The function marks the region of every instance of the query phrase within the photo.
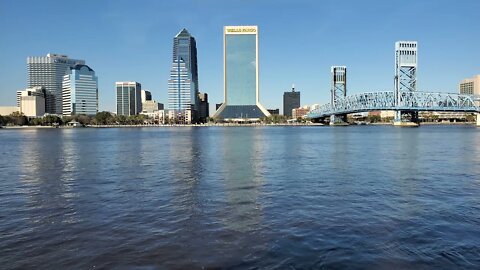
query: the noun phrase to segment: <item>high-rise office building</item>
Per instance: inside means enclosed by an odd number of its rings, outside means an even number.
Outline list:
[[[459,83],[459,90],[460,94],[479,95],[480,95],[480,75],[476,75],[472,78],[468,78],[463,80]]]
[[[258,43],[258,26],[224,26],[224,100],[223,104],[213,116],[227,120],[236,120],[240,119],[257,120],[265,116],[270,115],[266,109],[259,103],[259,96]]]
[[[44,86],[46,90],[46,112],[53,114],[62,114],[63,109],[62,94],[62,88],[63,76],[69,72],[69,68],[73,67],[78,64],[84,65],[86,61],[82,60],[69,59],[67,55],[51,54],[47,54],[46,57],[27,57],[28,81],[28,87]]]
[[[98,111],[98,79],[93,69],[86,65],[77,65],[69,69],[69,73],[63,77],[62,97],[63,105],[63,115],[78,115],[76,114],[95,115]]]
[[[290,117],[292,117],[292,110],[300,107],[300,92],[295,91],[295,88],[293,84],[292,86],[292,91],[288,92],[284,92],[283,99],[283,115]]]
[[[137,82],[116,82],[116,101],[117,115],[121,115],[128,116],[135,115],[139,114],[142,110],[141,93],[141,84]]]
[[[209,109],[208,94],[206,93],[199,93],[199,121],[203,123],[206,123],[209,116]]]
[[[184,28],[174,37],[173,44],[173,52],[172,67],[170,73],[170,78],[168,82],[168,108],[176,118],[177,115],[191,115],[195,118],[197,116],[199,107],[198,92],[198,75],[196,39]],[[188,113],[185,113],[186,110],[192,110]],[[194,121],[197,119],[191,119]]]

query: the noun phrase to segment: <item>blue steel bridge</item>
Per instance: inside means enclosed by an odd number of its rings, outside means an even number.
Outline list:
[[[395,73],[394,80],[395,84],[394,91],[368,92],[350,95],[347,96],[347,68],[344,66],[332,66],[331,71],[331,102],[323,105],[310,111],[307,116],[313,120],[320,120],[330,117],[330,124],[345,124],[347,114],[372,111],[379,111],[388,110],[395,111],[394,124],[400,124],[403,122],[418,122],[418,111],[466,112],[479,113],[480,111],[479,105],[480,97],[466,94],[434,92],[424,92],[418,91],[416,86],[417,78],[417,41],[399,41],[395,43]],[[477,125],[480,125],[480,118],[477,113]]]
[[[408,91],[410,92],[399,92],[397,99],[394,91],[382,91],[380,92],[368,92],[350,95],[338,98],[332,103],[325,104],[309,112],[308,117],[312,119],[316,119],[362,112],[387,110],[407,112],[430,111],[457,112],[465,112],[480,113],[480,108],[476,104],[480,97],[471,95],[452,93]]]

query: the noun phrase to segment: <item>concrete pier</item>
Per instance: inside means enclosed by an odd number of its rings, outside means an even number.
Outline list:
[[[476,116],[476,126],[479,127],[480,127],[480,113],[477,113]]]

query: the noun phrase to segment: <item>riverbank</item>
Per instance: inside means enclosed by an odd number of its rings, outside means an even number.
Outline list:
[[[84,127],[62,126],[0,126],[0,129],[56,129],[54,128],[62,129],[85,128],[133,128],[156,127],[240,127],[271,126],[292,127],[299,126],[297,127],[310,126],[330,126],[320,123],[284,123],[274,124],[252,123],[247,124],[229,123],[209,123],[207,124],[175,124],[171,125],[167,124],[163,125],[162,124],[148,125],[88,125]],[[426,125],[447,125],[470,126],[474,126],[477,124],[473,122],[422,122],[419,126]],[[366,126],[371,125],[379,126],[377,125],[389,126],[393,123],[382,122],[376,123],[367,123]],[[352,126],[356,126],[358,124],[351,124]],[[363,124],[358,126],[364,126]]]

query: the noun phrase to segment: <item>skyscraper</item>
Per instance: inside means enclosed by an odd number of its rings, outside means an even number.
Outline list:
[[[63,115],[75,115],[77,114],[94,115],[98,112],[98,79],[93,69],[86,65],[77,65],[69,69],[69,73],[63,77],[63,87],[62,91],[63,107]]]
[[[117,115],[121,115],[128,116],[135,115],[139,114],[142,110],[141,93],[141,84],[137,82],[116,82],[116,99]]]
[[[84,65],[86,61],[82,60],[69,59],[67,55],[51,54],[47,54],[46,57],[27,57],[28,81],[28,87],[43,86],[46,88],[46,107],[45,109],[46,113],[57,114],[62,114],[63,109],[62,94],[62,88],[63,76],[66,75],[70,68],[78,64]]]
[[[199,107],[198,92],[199,87],[198,82],[197,51],[195,38],[184,28],[174,37],[173,46],[172,66],[168,83],[168,109],[175,113],[171,114],[172,115],[185,114],[185,110],[192,110],[187,115],[197,116]]]
[[[283,99],[283,113],[285,116],[292,117],[292,109],[295,109],[300,107],[300,92],[296,92],[295,89],[294,85],[292,85],[292,91],[290,92],[284,92]]]
[[[266,109],[259,103],[258,52],[258,26],[224,26],[224,101],[222,105],[213,116],[227,120],[244,119],[253,120],[257,120],[262,117],[270,115]]]

